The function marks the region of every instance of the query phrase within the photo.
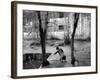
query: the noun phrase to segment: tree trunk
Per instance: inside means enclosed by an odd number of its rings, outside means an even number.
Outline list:
[[[79,17],[79,13],[75,13],[74,16],[74,26],[72,35],[71,42],[71,60],[72,58],[71,62],[72,66],[75,66],[75,62],[76,60],[74,54],[74,38],[77,26]]]
[[[40,11],[38,11],[37,14],[38,14],[39,26],[40,37],[41,41],[40,39],[42,50],[42,67],[48,65],[49,63],[46,58],[46,54],[45,45],[46,31],[46,29],[43,31],[42,23]]]

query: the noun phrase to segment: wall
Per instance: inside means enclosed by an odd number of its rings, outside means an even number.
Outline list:
[[[11,0],[0,0],[0,80],[14,80],[10,78],[11,62],[11,10],[10,12],[11,8],[10,9],[11,5]],[[97,74],[80,75],[68,76],[52,77],[38,78],[36,78],[32,79],[34,78],[26,79],[27,80],[100,80],[100,70],[99,68],[99,73]],[[98,5],[99,7],[99,11],[100,9],[100,1],[98,0],[30,0],[33,1],[42,2],[61,3],[71,4],[90,5]],[[100,37],[98,37],[98,48],[100,44]],[[100,28],[98,27],[98,34],[100,34],[99,29],[100,31]],[[100,16],[98,16],[99,22],[100,20]],[[98,67],[100,67],[100,64],[98,64]],[[98,56],[99,58],[100,56],[100,55],[99,53]],[[97,13],[100,14],[100,11]],[[99,51],[98,53],[100,52],[100,50],[97,51]],[[24,80],[23,78],[22,80]],[[99,26],[100,24],[98,25]],[[99,60],[100,62],[100,59]]]

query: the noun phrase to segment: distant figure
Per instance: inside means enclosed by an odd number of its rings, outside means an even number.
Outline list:
[[[58,53],[60,56],[60,61],[63,62],[61,63],[66,62],[66,56],[64,55],[64,51],[60,48],[57,46],[56,49],[57,50],[54,54],[54,55]]]

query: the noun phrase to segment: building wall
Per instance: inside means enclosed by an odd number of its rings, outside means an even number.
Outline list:
[[[74,13],[70,13],[68,17],[62,18],[54,18],[49,20],[54,23],[55,20],[57,25],[52,24],[50,28],[49,26],[49,37],[51,32],[51,36],[56,37],[62,39],[64,39],[64,35],[67,36],[68,36],[68,33],[71,39],[71,35],[73,31]],[[91,29],[91,18],[90,20],[91,15],[90,14],[80,13],[79,21],[78,22],[78,26],[76,30],[75,37],[77,39],[85,39],[89,37],[90,37],[91,31],[90,33]],[[61,25],[65,28],[63,30],[59,30],[59,26]]]

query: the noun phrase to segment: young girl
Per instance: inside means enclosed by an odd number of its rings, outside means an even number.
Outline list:
[[[54,55],[58,53],[60,56],[60,61],[62,62],[66,61],[66,56],[64,55],[64,51],[62,49],[57,46],[56,49],[57,50],[54,54]]]

